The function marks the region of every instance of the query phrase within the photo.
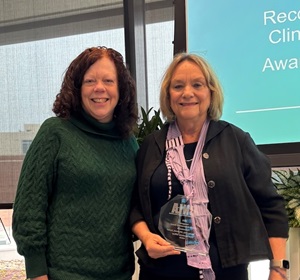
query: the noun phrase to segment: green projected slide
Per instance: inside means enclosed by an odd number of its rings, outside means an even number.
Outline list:
[[[208,0],[187,0],[187,51],[203,55],[210,63],[219,77],[223,87],[225,96],[224,112],[222,118],[235,124],[251,134],[257,144],[266,144],[300,142],[300,1],[292,0],[247,0],[243,1],[237,0],[218,1]]]

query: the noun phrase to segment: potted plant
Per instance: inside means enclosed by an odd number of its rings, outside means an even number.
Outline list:
[[[296,228],[300,228],[300,169],[294,170],[289,169],[287,170],[273,170],[273,177],[272,175],[273,182],[279,194],[282,195],[285,201],[285,207],[288,215],[289,221],[289,227]]]
[[[146,111],[142,106],[141,108],[141,122],[137,123],[134,133],[139,144],[140,145],[141,145],[145,137],[149,134],[156,130],[158,130],[162,128],[163,124],[163,122],[160,116],[160,110],[155,110],[154,111],[152,106],[146,113]],[[154,112],[154,113],[151,117],[151,113],[152,109]]]

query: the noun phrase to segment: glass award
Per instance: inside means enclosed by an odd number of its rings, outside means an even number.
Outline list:
[[[178,195],[170,200],[162,207],[160,211],[159,224],[158,228],[164,238],[174,246],[176,250],[202,255],[207,255],[207,253],[198,249],[204,246],[198,246],[200,242],[204,242],[204,239],[200,240],[197,238],[194,230],[196,225],[198,226],[201,222],[201,219],[209,223],[208,227],[210,227],[211,215],[209,211],[207,210],[206,205],[202,205],[205,207],[204,215],[197,214],[193,213],[188,199],[183,195]],[[201,227],[197,230],[201,235]]]

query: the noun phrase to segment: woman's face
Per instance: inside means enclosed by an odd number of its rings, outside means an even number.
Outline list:
[[[114,63],[107,57],[103,57],[94,63],[86,72],[84,76],[81,89],[82,105],[85,111],[100,122],[105,123],[110,122],[113,118],[114,110],[118,102],[119,98],[118,84],[117,71]]]
[[[202,71],[197,64],[189,61],[183,61],[178,65],[173,74],[171,79],[169,91],[170,97],[170,104],[171,108],[179,121],[194,121],[205,120],[207,116],[207,112],[210,105],[211,99],[211,94],[209,88],[207,87],[207,83]]]

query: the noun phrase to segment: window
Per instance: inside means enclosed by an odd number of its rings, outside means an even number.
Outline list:
[[[111,47],[117,50],[125,57],[124,21],[122,1],[110,0],[102,1],[100,6],[98,0],[84,1],[27,1],[25,6],[24,1],[18,0],[12,2],[0,0],[0,55],[2,59],[0,69],[1,83],[0,92],[2,103],[0,110],[0,209],[12,205],[24,157],[42,122],[49,117],[53,116],[52,107],[56,95],[59,91],[64,72],[72,60],[81,52],[88,47],[101,45]],[[150,107],[158,108],[159,83],[164,69],[171,59],[173,54],[173,1],[149,0],[147,4],[146,17],[146,36],[148,67],[148,97]],[[16,252],[11,230],[11,209],[1,209],[0,215],[11,242],[10,244],[0,245],[0,258],[20,258]],[[4,241],[4,236],[1,232],[0,239]],[[141,91],[137,94],[146,94]]]
[[[3,83],[0,89],[0,94],[2,99],[0,129],[0,146],[7,149],[0,149],[0,156],[21,156],[25,154],[38,129],[39,125],[48,117],[53,116],[52,107],[56,95],[59,91],[64,72],[72,60],[81,52],[88,47],[100,45],[108,46],[116,49],[125,57],[125,45],[123,21],[123,10],[120,1],[111,0],[102,5],[97,5],[97,1],[86,3],[75,3],[66,0],[62,8],[61,2],[55,1],[50,5],[45,6],[40,3],[36,5],[34,10],[24,9],[22,2],[17,1],[10,5],[3,1],[5,16],[0,24],[0,55],[3,59],[0,75],[3,79]],[[149,107],[159,108],[159,90],[160,82],[164,69],[173,56],[173,10],[172,1],[153,1],[148,1],[146,15],[146,31],[148,90]],[[15,170],[13,174],[18,174],[19,170]],[[143,91],[137,94],[145,94]],[[4,179],[0,176],[0,181]]]

